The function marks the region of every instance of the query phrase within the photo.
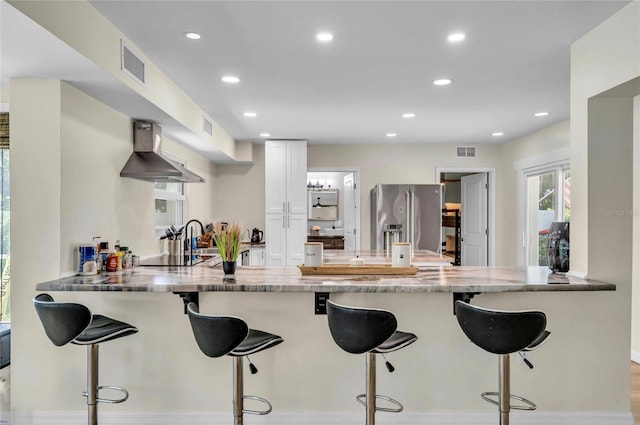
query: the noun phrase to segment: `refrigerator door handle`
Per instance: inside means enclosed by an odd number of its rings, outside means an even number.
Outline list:
[[[417,232],[417,227],[415,222],[416,220],[416,210],[415,212],[416,207],[415,194],[416,193],[412,192],[412,198],[413,196],[412,203],[412,218],[413,222],[412,227],[413,234],[412,243],[412,252],[413,254],[413,249],[415,249],[414,244],[415,246],[418,242],[416,239],[418,235]]]
[[[406,221],[407,225],[406,234],[406,242],[412,243],[412,230],[413,232],[412,225],[413,225],[412,220],[412,199],[410,190],[405,192],[406,209],[405,214],[406,212]]]
[[[416,222],[415,199],[415,192],[410,190],[410,208],[411,206],[409,219],[410,227],[410,232],[408,235],[408,241],[411,245],[413,251],[413,247],[416,242]]]

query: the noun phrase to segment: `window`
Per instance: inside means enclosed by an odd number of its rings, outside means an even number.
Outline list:
[[[549,228],[552,222],[565,221],[570,221],[570,194],[571,176],[568,159],[545,166],[533,167],[521,170],[521,189],[522,193],[520,211],[520,216],[522,241],[521,264],[535,266],[547,266],[546,248]]]
[[[184,183],[175,182],[167,183],[161,183],[155,182],[155,221],[156,231],[160,233],[170,226],[184,223],[185,209],[185,204]],[[184,165],[182,160],[165,153],[164,155],[177,162]]]

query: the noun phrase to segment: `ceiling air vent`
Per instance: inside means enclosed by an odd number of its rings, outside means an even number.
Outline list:
[[[213,136],[213,126],[211,122],[207,118],[203,117],[203,120],[202,129],[204,133],[210,136]]]
[[[457,146],[456,149],[456,157],[460,158],[463,157],[476,157],[477,155],[477,147],[473,146]]]
[[[124,72],[143,85],[145,84],[145,66],[144,62],[129,49],[128,49],[121,40],[121,68],[123,72]]]

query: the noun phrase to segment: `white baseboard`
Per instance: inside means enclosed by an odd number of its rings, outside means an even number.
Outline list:
[[[638,352],[632,351],[631,354],[631,361],[635,362],[636,363],[640,364],[640,353]]]
[[[232,422],[232,414],[200,412],[172,412],[160,413],[156,412],[120,413],[100,413],[100,425],[227,425]],[[511,412],[512,422],[519,425],[633,425],[633,418],[630,412],[548,412],[539,411],[535,412]],[[376,422],[381,425],[496,425],[498,418],[498,412],[406,412],[394,414],[380,412],[376,416]],[[309,412],[273,413],[266,416],[245,416],[245,422],[252,425],[361,425],[364,421],[364,410],[360,413],[320,412]],[[26,414],[14,414],[9,425],[86,425],[86,412],[34,412]]]

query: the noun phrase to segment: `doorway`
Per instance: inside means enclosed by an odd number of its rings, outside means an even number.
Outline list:
[[[456,263],[462,265],[495,265],[495,168],[436,168],[436,179],[444,186],[445,207],[447,216],[458,214],[459,218],[457,226],[453,226],[454,220],[442,220],[452,225],[442,226],[443,253],[459,259]]]
[[[360,251],[361,242],[360,221],[360,209],[359,170],[347,168],[310,168],[307,173],[307,185],[309,196],[309,208],[311,212],[313,207],[316,203],[324,203],[323,199],[328,196],[327,192],[335,195],[337,207],[335,213],[316,221],[310,213],[308,219],[308,226],[309,230],[315,229],[322,234],[337,236],[344,236],[344,250]],[[316,201],[318,190],[321,197],[320,202]]]

